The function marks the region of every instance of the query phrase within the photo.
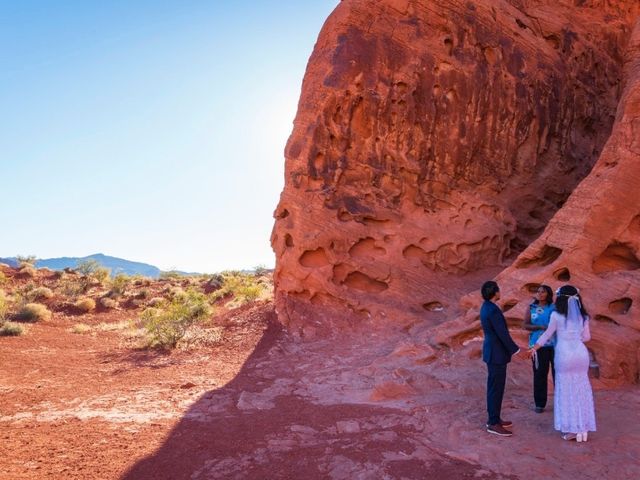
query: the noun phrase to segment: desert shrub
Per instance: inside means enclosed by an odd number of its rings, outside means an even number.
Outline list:
[[[24,264],[19,268],[18,272],[19,276],[25,278],[31,278],[35,277],[37,271],[36,270],[32,265],[28,264]]]
[[[61,293],[66,297],[75,298],[84,293],[85,289],[85,284],[82,279],[72,275],[62,277],[59,283],[58,287]]]
[[[46,287],[37,287],[30,291],[28,295],[31,301],[35,301],[52,298],[54,294],[52,290]]]
[[[190,326],[205,319],[211,312],[211,308],[204,294],[190,290],[182,296],[176,296],[163,308],[148,308],[141,314],[141,321],[148,334],[148,345],[152,347],[167,348],[174,348],[184,336]]]
[[[167,280],[180,280],[184,277],[181,274],[174,270],[170,270],[172,271],[164,271],[160,273],[160,279]]]
[[[214,290],[220,289],[223,286],[224,282],[224,277],[220,274],[214,274],[208,279],[206,283],[208,287]]]
[[[93,278],[93,279],[102,284],[109,278],[110,274],[110,269],[104,267],[97,261],[93,259],[88,259],[78,264],[75,269],[77,272],[84,276]]]
[[[24,329],[21,325],[11,322],[7,322],[1,323],[0,321],[0,336],[19,336],[24,333]]]
[[[74,303],[74,307],[79,311],[85,313],[86,313],[90,312],[94,310],[96,306],[96,302],[91,298],[81,298]]]
[[[0,285],[2,285],[6,284],[8,280],[7,279],[6,274],[2,271],[0,269]]]
[[[71,328],[71,332],[75,334],[85,334],[91,332],[92,328],[88,325],[83,323],[79,323],[75,325]]]
[[[132,277],[133,284],[136,286],[147,286],[151,285],[151,281],[149,278],[139,274],[137,274]]]
[[[6,295],[4,291],[0,290],[0,324],[1,324],[6,320],[9,310],[9,300]]]
[[[21,267],[27,265],[35,266],[35,263],[37,259],[38,258],[34,255],[16,255],[16,260]]]
[[[269,270],[263,265],[261,264],[254,267],[254,274],[257,276],[261,276],[267,274]]]
[[[182,298],[186,296],[186,294],[185,290],[178,286],[175,286],[170,288],[167,292],[167,296],[171,299],[180,298]]]
[[[108,296],[114,297],[118,297],[122,295],[126,292],[128,286],[132,283],[132,278],[125,274],[117,274],[111,281],[111,288]]]
[[[162,297],[152,297],[147,303],[148,306],[151,307],[158,307],[164,303],[165,301],[166,300]]]
[[[140,299],[146,299],[150,297],[150,290],[145,288],[139,291],[135,294],[135,298]]]
[[[233,299],[229,302],[228,306],[233,307],[237,307],[256,300],[269,293],[269,286],[261,282],[253,275],[243,273],[229,272],[223,272],[223,286],[212,294],[212,298],[216,300],[227,296],[232,295]]]
[[[128,306],[132,308],[139,308],[145,305],[145,301],[143,299],[135,298],[130,298],[128,302]]]
[[[49,320],[51,317],[51,312],[44,305],[36,303],[26,303],[18,312],[15,317],[17,320],[27,322],[36,322],[42,320]]]
[[[99,303],[102,308],[107,309],[113,309],[117,307],[117,301],[111,298],[107,297],[103,297],[99,299]]]

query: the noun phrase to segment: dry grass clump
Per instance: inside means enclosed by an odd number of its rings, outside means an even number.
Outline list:
[[[22,335],[25,331],[24,327],[16,323],[12,322],[4,322],[0,324],[0,336],[18,336]]]
[[[146,288],[144,288],[142,289],[136,293],[134,298],[139,299],[146,299],[150,297],[150,290]]]
[[[158,307],[164,303],[165,299],[162,297],[154,297],[150,299],[149,299],[147,303],[148,308],[149,307]]]
[[[85,284],[79,276],[65,274],[65,276],[60,279],[59,285],[60,293],[65,296],[71,298],[76,298],[80,295],[85,292]]]
[[[6,274],[1,270],[0,271],[0,285],[3,285],[8,282]]]
[[[6,320],[9,310],[9,300],[3,290],[0,290],[0,324],[1,324]]]
[[[198,325],[195,325],[188,329],[179,344],[179,349],[188,349],[194,347],[210,347],[220,343],[223,338],[223,333],[224,329],[222,327],[204,328]]]
[[[49,288],[45,287],[37,287],[29,292],[29,296],[33,301],[37,301],[42,300],[51,299],[54,295],[53,291]]]
[[[89,325],[82,323],[78,323],[73,326],[70,331],[75,334],[85,334],[90,333],[92,329]]]
[[[117,301],[111,298],[107,297],[103,297],[99,299],[99,303],[101,307],[101,308],[109,310],[111,309],[115,309],[117,306]]]
[[[45,320],[49,320],[52,314],[44,305],[36,303],[28,303],[22,307],[15,316],[16,320],[33,323],[38,321]]]
[[[78,300],[74,303],[74,307],[79,311],[85,313],[91,312],[91,311],[95,310],[96,306],[96,301],[91,298],[83,298]]]
[[[23,264],[19,269],[18,271],[18,275],[22,278],[32,278],[36,276],[37,271],[35,267],[29,264]]]
[[[135,275],[132,279],[134,285],[137,286],[150,286],[152,282],[150,278],[140,275]]]

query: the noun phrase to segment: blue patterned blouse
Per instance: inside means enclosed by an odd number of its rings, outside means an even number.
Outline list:
[[[555,310],[555,306],[553,304],[547,305],[543,307],[537,304],[533,303],[529,306],[531,314],[531,323],[535,325],[541,325],[546,328],[549,325],[551,313]],[[544,330],[535,330],[530,333],[529,338],[529,346],[532,347],[544,332]],[[556,335],[554,334],[548,342],[543,346],[547,347],[551,347],[555,346],[556,340]]]

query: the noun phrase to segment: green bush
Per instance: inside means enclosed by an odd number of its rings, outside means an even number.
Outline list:
[[[126,292],[127,287],[131,284],[132,280],[128,275],[122,273],[117,275],[111,281],[111,289],[108,296],[114,297],[118,297],[122,295]]]
[[[29,303],[24,305],[16,315],[16,319],[20,321],[29,322],[36,322],[42,320],[49,320],[51,317],[51,312],[44,305],[36,303]]]
[[[6,322],[0,325],[0,336],[19,336],[24,333],[24,329],[21,325],[11,322]]]
[[[221,288],[214,292],[211,296],[215,300],[229,296],[233,296],[233,300],[229,302],[228,306],[233,307],[237,307],[256,300],[268,291],[268,287],[258,280],[254,275],[236,272],[222,272],[223,283]]]
[[[203,320],[211,314],[211,308],[204,294],[190,290],[182,296],[177,296],[168,303],[165,308],[147,308],[141,315],[141,320],[147,332],[149,346],[160,348],[174,348],[184,336],[190,326]]]

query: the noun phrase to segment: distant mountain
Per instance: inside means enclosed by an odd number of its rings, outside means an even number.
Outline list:
[[[0,258],[0,263],[8,265],[12,267],[17,267],[18,265],[16,258],[12,257],[8,258]]]
[[[76,268],[78,264],[88,260],[94,260],[101,265],[111,270],[111,275],[114,276],[120,273],[131,275],[141,275],[153,278],[158,278],[162,270],[152,265],[139,262],[135,262],[115,257],[109,256],[100,253],[83,257],[66,257],[36,260],[35,265],[38,269],[45,267],[54,270],[62,270],[65,268]],[[14,258],[0,258],[0,263],[5,263],[11,266],[17,266],[17,260]]]

